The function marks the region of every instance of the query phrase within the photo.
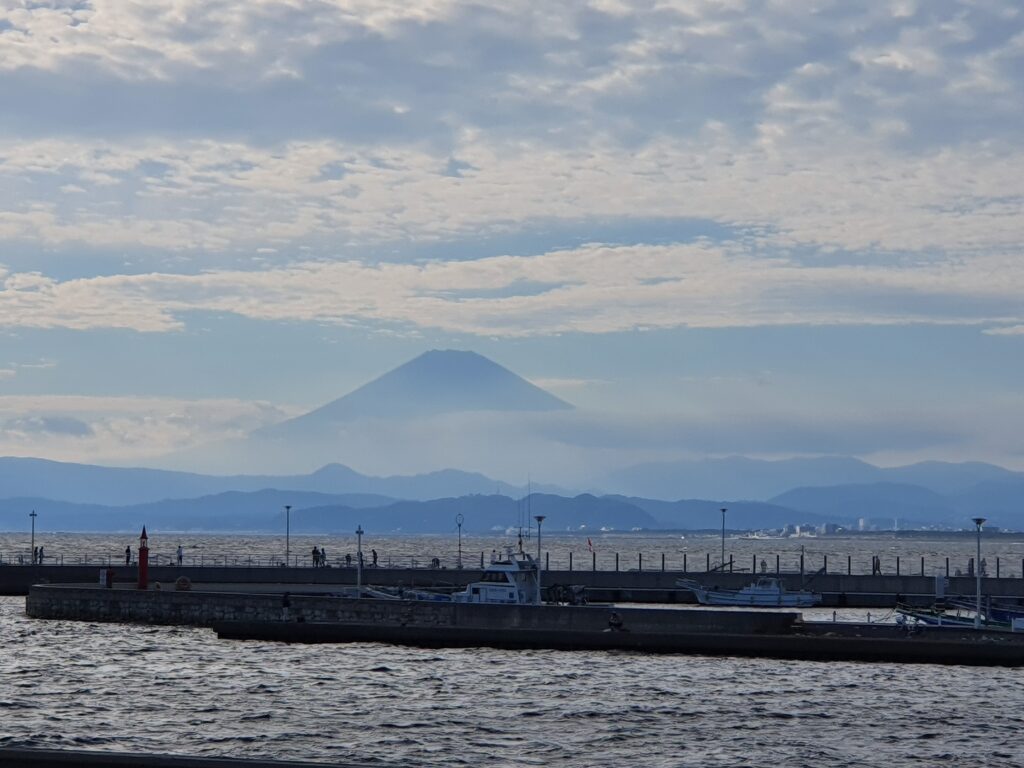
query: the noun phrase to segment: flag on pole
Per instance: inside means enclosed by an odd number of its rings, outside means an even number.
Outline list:
[[[587,542],[588,546],[588,550],[592,553],[594,552],[594,548],[591,540],[588,536]]]

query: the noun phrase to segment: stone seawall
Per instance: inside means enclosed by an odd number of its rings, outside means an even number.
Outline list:
[[[722,588],[737,589],[749,584],[753,577],[748,573],[684,573],[677,571],[542,571],[543,585],[583,585],[592,601],[616,602],[693,603],[693,594],[676,586],[676,581],[683,577]],[[822,594],[824,607],[892,607],[898,599],[923,606],[934,601],[936,582],[934,577],[903,575],[850,575],[830,573],[817,575],[781,574],[787,590],[806,588]],[[355,568],[289,568],[155,567],[150,570],[151,582],[173,583],[178,576],[187,576],[194,584],[274,584],[322,587],[355,585],[357,576]],[[481,577],[478,569],[450,570],[442,569],[368,568],[363,571],[363,584],[441,589],[460,588]],[[98,583],[99,568],[91,566],[1,566],[0,571],[0,595],[26,595],[33,583]],[[1024,598],[1024,578],[982,578],[982,595],[1005,600]],[[975,580],[971,577],[949,577],[944,590],[947,595],[975,595]],[[114,567],[116,585],[134,584],[137,577],[136,567]]]
[[[207,626],[222,622],[347,623],[365,625],[420,626],[474,628],[538,629],[568,631],[601,631],[608,627],[611,610],[606,606],[519,606],[460,604],[431,601],[395,601],[303,595],[227,592],[114,589],[61,585],[33,585],[26,601],[26,612],[31,618]],[[796,614],[698,610],[678,611],[632,608],[616,609],[625,627],[638,632],[722,632],[777,633],[789,629]]]

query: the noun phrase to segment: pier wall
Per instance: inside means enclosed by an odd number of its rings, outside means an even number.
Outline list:
[[[684,573],[677,571],[614,571],[542,571],[542,585],[582,585],[590,601],[653,603],[693,603],[692,593],[676,586],[677,579],[685,577],[709,586],[737,589],[749,583],[753,577],[743,573]],[[808,588],[822,595],[825,607],[892,607],[897,600],[922,605],[934,602],[936,582],[932,576],[884,575],[849,575],[832,573],[815,575],[781,574],[786,589]],[[251,585],[259,584],[301,585],[326,590],[333,586],[353,586],[357,579],[355,568],[154,567],[150,569],[150,582],[171,585],[181,575],[195,583]],[[1,566],[0,571],[0,595],[27,595],[31,584],[60,583],[98,584],[100,569],[94,566]],[[480,569],[366,568],[363,572],[363,584],[444,589],[460,588],[480,577]],[[1024,578],[982,578],[983,595],[1001,599],[1024,599]],[[974,595],[976,586],[974,577],[949,577],[944,590],[947,595]],[[112,568],[116,585],[132,585],[137,579],[137,568],[120,566]]]
[[[26,600],[26,613],[32,618],[203,626],[221,622],[337,623],[367,625],[479,628],[486,631],[532,629],[574,632],[590,632],[607,630],[612,610],[607,606],[519,606],[451,603],[428,601],[394,601],[309,595],[200,591],[142,590],[60,585],[33,585]],[[707,611],[669,611],[640,608],[615,609],[627,629],[639,632],[723,632],[778,633],[790,628],[796,614]]]

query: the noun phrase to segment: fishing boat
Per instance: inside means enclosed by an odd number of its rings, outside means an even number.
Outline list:
[[[452,593],[451,598],[452,602],[467,603],[486,603],[532,605],[540,605],[541,599],[539,569],[537,563],[528,553],[507,547],[504,555],[492,554],[492,559],[479,581],[469,583],[464,591]]]
[[[1014,620],[1024,619],[1024,606],[1017,604],[992,600],[989,596],[981,602],[981,615],[991,623],[1010,625]],[[976,607],[976,598],[953,598],[948,600],[948,604],[953,608],[973,612]]]
[[[680,579],[675,582],[678,586],[692,591],[700,604],[721,606],[770,607],[808,607],[820,604],[822,595],[808,591],[787,591],[779,578],[763,576],[740,590],[731,590],[706,587],[693,579]]]
[[[975,627],[975,602],[964,599],[953,599],[946,603],[942,603],[927,607],[917,607],[900,604],[896,606],[896,613],[906,621],[933,626],[944,626]],[[1014,620],[1024,615],[1010,607],[1006,611],[987,608],[983,602],[980,625],[986,629],[999,630],[1010,630]]]

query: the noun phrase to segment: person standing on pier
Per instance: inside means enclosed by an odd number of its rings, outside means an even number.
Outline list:
[[[41,544],[38,549],[38,562],[40,565],[44,564],[44,548]]]
[[[125,565],[127,566],[131,564],[131,548],[128,544],[125,549]]]
[[[372,566],[375,567],[378,565],[378,554],[375,549],[371,549],[372,562]]]
[[[34,547],[32,555],[32,564],[34,565],[38,564],[39,560],[39,547]]]
[[[176,551],[177,559],[177,563],[179,567],[183,565],[183,547],[179,544],[177,548],[177,553]]]

